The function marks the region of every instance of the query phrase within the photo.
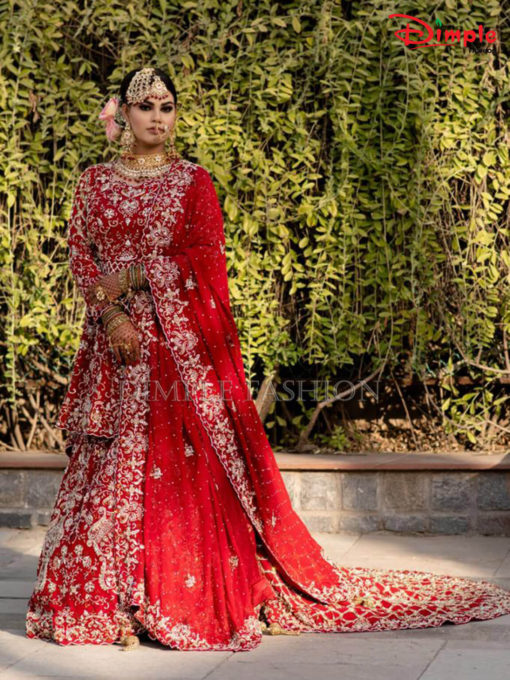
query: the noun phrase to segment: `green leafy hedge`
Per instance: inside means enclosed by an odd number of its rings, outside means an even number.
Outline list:
[[[434,397],[445,428],[468,446],[482,442],[489,429],[498,438],[507,432],[505,380],[509,377],[510,186],[509,133],[509,28],[498,0],[393,3],[386,0],[257,2],[110,0],[51,3],[38,0],[0,0],[2,40],[0,67],[0,137],[4,150],[1,158],[0,288],[3,440],[7,446],[62,448],[61,433],[52,427],[78,344],[84,309],[67,268],[66,227],[75,181],[85,166],[110,158],[118,149],[107,144],[98,115],[107,98],[115,93],[124,73],[136,66],[151,64],[167,69],[176,83],[181,108],[175,144],[182,155],[211,170],[225,213],[231,293],[250,379],[275,370],[288,375],[298,367],[314,378],[365,376],[375,368],[424,381],[433,375],[440,388]],[[464,28],[494,28],[500,37],[493,53],[477,53],[458,45],[410,50],[394,35],[404,20],[387,18],[395,11]],[[277,423],[303,423],[312,411],[302,403],[285,415],[276,407]],[[471,378],[469,389],[459,387],[458,376]]]

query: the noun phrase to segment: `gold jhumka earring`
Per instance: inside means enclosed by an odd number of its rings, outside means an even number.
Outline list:
[[[175,127],[171,130],[170,134],[165,143],[165,150],[168,156],[172,158],[178,158],[179,156],[175,148]]]
[[[128,121],[126,121],[126,126],[122,131],[120,139],[120,143],[122,147],[125,152],[132,152],[134,145],[135,141],[135,137],[131,127]]]

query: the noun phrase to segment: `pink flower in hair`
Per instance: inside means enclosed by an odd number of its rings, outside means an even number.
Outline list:
[[[122,129],[116,122],[114,118],[118,110],[119,100],[117,97],[111,97],[99,115],[99,119],[105,121],[105,127],[106,135],[109,141],[115,140],[121,133]]]

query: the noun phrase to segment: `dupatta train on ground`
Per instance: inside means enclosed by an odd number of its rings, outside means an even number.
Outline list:
[[[290,499],[246,382],[239,339],[230,306],[222,213],[210,174],[203,167],[179,158],[164,175],[133,187],[116,176],[109,162],[90,167],[80,176],[70,220],[69,243],[71,268],[82,293],[103,274],[143,261],[151,290],[140,291],[126,304],[141,341],[141,361],[133,367],[117,364],[99,319],[100,309],[90,306],[57,426],[69,431],[68,460],[38,564],[37,581],[27,610],[26,636],[51,638],[62,644],[110,644],[123,634],[147,631],[150,637],[179,650],[248,650],[261,643],[261,618],[290,632],[351,632],[430,627],[510,614],[510,592],[488,582],[416,571],[344,568],[331,562],[291,505]]]

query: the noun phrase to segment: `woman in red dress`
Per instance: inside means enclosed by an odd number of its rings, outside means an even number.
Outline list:
[[[415,571],[339,567],[329,560],[293,508],[246,382],[238,336],[230,307],[222,214],[212,179],[205,168],[179,157],[172,148],[177,99],[172,80],[158,69],[145,68],[126,74],[118,98],[111,99],[101,114],[110,140],[118,135],[124,120],[121,142],[129,149],[115,160],[90,166],[79,178],[69,223],[70,269],[87,303],[87,314],[67,393],[56,426],[69,432],[68,458],[38,564],[37,579],[26,617],[26,636],[52,639],[61,644],[111,644],[141,633],[179,650],[249,650],[260,644],[262,633],[351,632],[422,628],[510,614],[510,592],[488,582]]]

